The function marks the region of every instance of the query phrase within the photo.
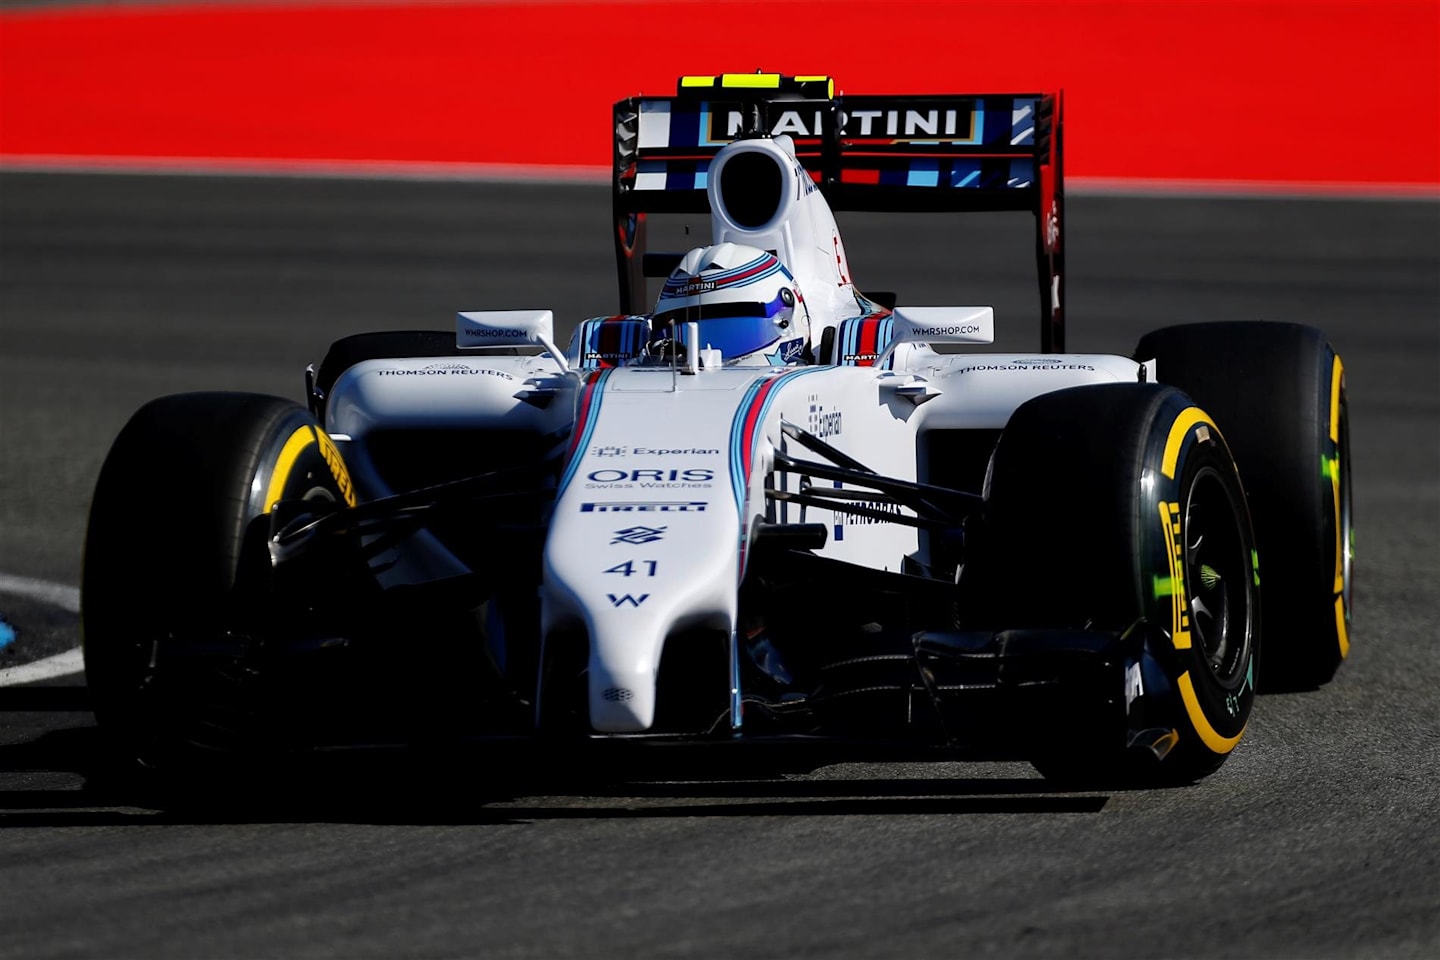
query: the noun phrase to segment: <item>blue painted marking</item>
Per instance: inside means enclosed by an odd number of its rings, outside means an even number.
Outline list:
[[[938,161],[934,160],[917,159],[913,161],[908,174],[908,186],[937,187],[939,180]]]
[[[858,353],[859,331],[862,321],[848,319],[841,322],[840,328],[842,332],[842,342],[839,357],[835,359],[837,363],[844,364],[844,356],[853,356]]]
[[[15,641],[17,635],[13,626],[0,615],[0,648],[4,648]]]
[[[955,187],[964,187],[979,179],[981,164],[979,160],[963,158],[952,161],[950,173],[950,186]]]

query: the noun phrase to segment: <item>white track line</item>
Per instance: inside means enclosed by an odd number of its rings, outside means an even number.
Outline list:
[[[71,613],[80,613],[80,590],[75,587],[43,580],[0,573],[0,593],[14,594],[54,606]],[[83,671],[82,650],[77,646],[71,650],[20,666],[0,669],[0,686],[24,684],[76,674]]]
[[[16,594],[51,605],[75,614],[80,613],[80,590],[75,587],[43,580],[0,573],[0,593]]]
[[[68,651],[22,665],[14,667],[0,669],[0,687],[24,684],[83,673],[84,666],[81,648],[77,647]]]

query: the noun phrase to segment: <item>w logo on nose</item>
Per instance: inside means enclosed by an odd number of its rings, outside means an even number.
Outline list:
[[[607,598],[611,602],[612,606],[617,608],[628,604],[634,607],[638,607],[644,603],[648,598],[649,594],[642,594],[637,598],[629,594],[618,596],[611,594],[607,594]]]

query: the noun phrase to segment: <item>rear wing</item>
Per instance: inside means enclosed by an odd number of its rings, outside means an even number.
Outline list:
[[[664,274],[655,258],[646,271],[645,215],[649,213],[706,213],[709,209],[706,188],[710,161],[723,145],[746,135],[791,136],[797,156],[833,210],[920,212],[1028,211],[1035,217],[1037,265],[1041,306],[1041,350],[1063,351],[1062,124],[1060,93],[978,94],[906,96],[839,96],[829,77],[764,74],[681,77],[675,97],[634,97],[615,103],[613,193],[621,312],[646,311],[645,277]]]

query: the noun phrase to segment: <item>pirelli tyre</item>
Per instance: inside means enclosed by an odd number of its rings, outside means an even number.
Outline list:
[[[1343,362],[1319,329],[1290,323],[1232,322],[1174,326],[1148,334],[1137,345],[1136,360],[1155,361],[1156,380],[1182,388],[1220,424],[1233,451],[1251,508],[1260,560],[1266,643],[1258,674],[1262,690],[1309,689],[1329,681],[1348,654],[1353,610],[1353,532],[1348,409]]]
[[[1030,752],[1033,764],[1048,778],[1073,784],[1123,782],[1146,785],[1190,782],[1216,770],[1241,740],[1254,699],[1254,663],[1261,641],[1252,531],[1235,465],[1216,423],[1179,390],[1154,384],[1118,383],[1066,389],[1032,399],[1016,409],[996,445],[986,482],[987,550],[977,561],[989,566],[986,581],[1008,627],[1109,632],[1117,637],[1142,638],[1133,661],[1112,671],[1113,686],[1094,692],[1126,717],[1123,732],[1118,723],[1080,729],[1063,716],[1051,717]]]
[[[162,397],[142,407],[119,433],[103,465],[92,500],[83,563],[82,620],[85,673],[98,723],[126,763],[176,768],[208,751],[246,751],[260,734],[248,692],[253,680],[245,618],[254,616],[256,587],[248,584],[246,559],[265,558],[266,514],[277,500],[320,498],[353,503],[352,487],[340,453],[303,407],[276,397],[238,393],[197,393]]]

